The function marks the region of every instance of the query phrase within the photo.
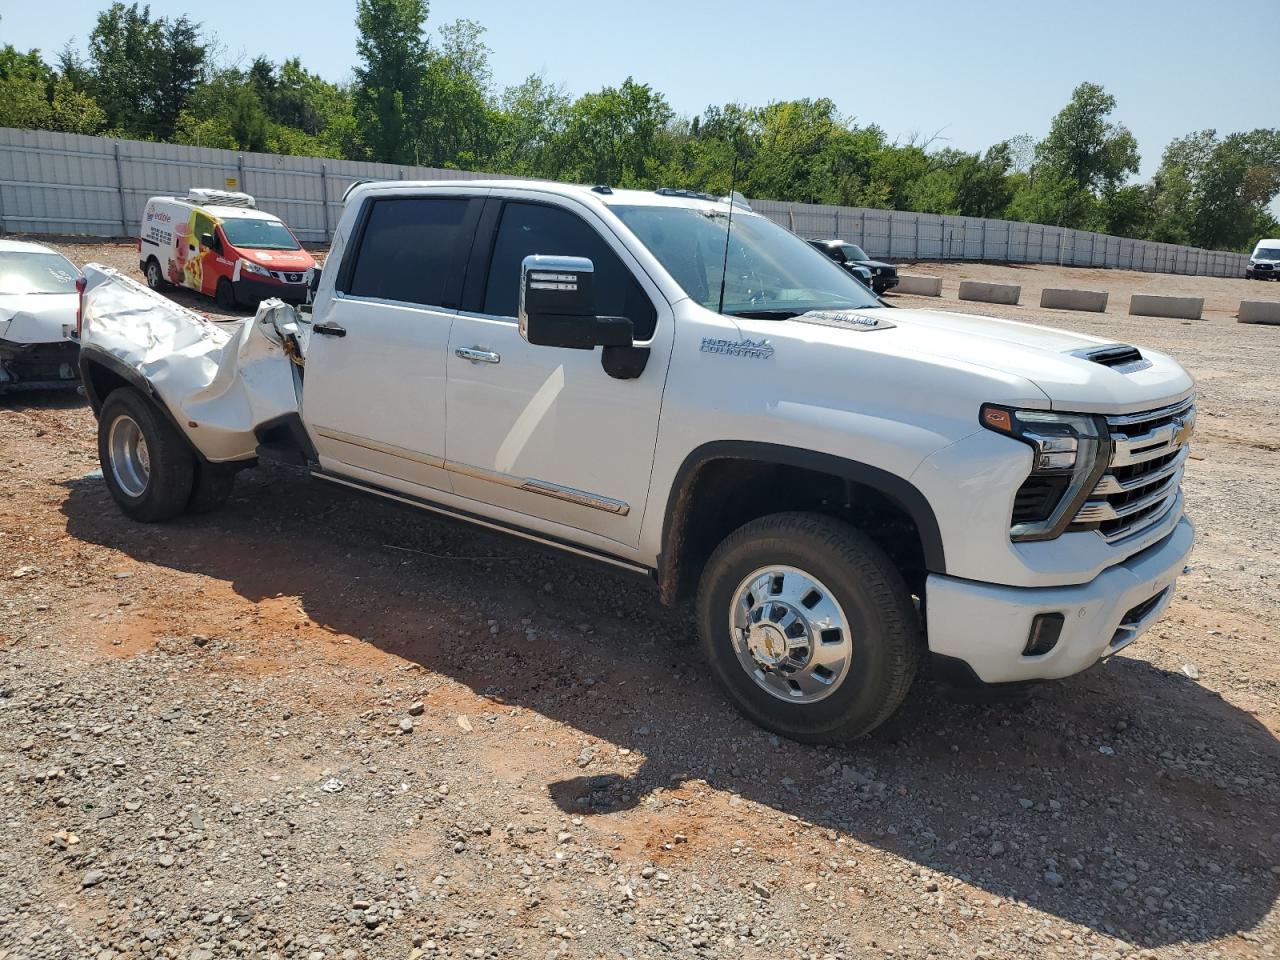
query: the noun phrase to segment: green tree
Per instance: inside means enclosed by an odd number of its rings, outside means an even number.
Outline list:
[[[1116,105],[1116,99],[1097,83],[1081,83],[1073,92],[1071,101],[1052,121],[1049,134],[1037,147],[1037,162],[1042,170],[1076,182],[1080,187],[1096,195],[1120,185],[1128,175],[1138,172],[1139,160],[1136,140],[1127,128],[1108,120]]]
[[[553,164],[560,176],[573,180],[627,187],[656,187],[659,171],[670,158],[671,141],[663,135],[675,115],[662,95],[629,77],[618,88],[607,87],[598,92],[584,95],[568,107],[563,129],[552,152]]]
[[[1026,181],[1020,186],[1010,206],[1010,215],[1035,222],[1082,228],[1099,228],[1103,226],[1100,198],[1119,189],[1129,175],[1137,172],[1139,163],[1136,140],[1127,128],[1109,120],[1117,101],[1099,85],[1085,82],[1076,87],[1067,106],[1054,117],[1047,137],[1036,146],[1034,165]]]
[[[422,106],[417,137],[420,145],[417,152],[418,162],[441,167],[472,167],[482,164],[490,155],[494,133],[492,115],[488,101],[488,89],[491,76],[488,63],[490,52],[482,40],[483,28],[472,20],[460,20],[439,28],[439,46],[428,48],[426,68],[422,78]]]
[[[1214,130],[1204,130],[1173,141],[1165,152],[1151,188],[1151,237],[1157,239],[1216,248],[1248,250],[1259,237],[1274,234],[1276,221],[1267,208],[1280,193],[1280,129],[1256,129],[1219,138]]]
[[[85,68],[87,89],[104,111],[107,125],[135,137],[162,139],[172,138],[179,118],[205,74],[207,49],[199,34],[199,27],[184,15],[174,20],[163,18],[152,19],[149,6],[116,2],[100,14],[89,38],[89,59]]]
[[[429,64],[430,49],[423,32],[428,14],[427,0],[357,0],[357,54],[361,62],[355,71],[355,115],[361,136],[373,159],[396,163],[411,163],[417,161],[418,134],[423,118],[423,79]]]
[[[91,134],[101,129],[105,115],[93,99],[47,65],[37,49],[22,53],[9,44],[0,49],[0,126],[51,130],[74,133]]]
[[[495,171],[519,175],[551,177],[556,173],[555,150],[564,130],[571,101],[561,87],[555,86],[539,75],[531,75],[523,83],[508,88],[502,93],[493,112],[493,148],[488,166]]]

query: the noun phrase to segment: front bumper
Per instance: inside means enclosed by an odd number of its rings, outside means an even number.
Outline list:
[[[44,389],[75,388],[79,386],[78,369],[79,345],[72,341],[32,344],[0,340],[0,393]]]
[[[879,293],[890,290],[898,286],[899,282],[899,277],[896,274],[892,275],[873,276],[872,285],[874,292]]]
[[[1184,516],[1166,538],[1120,564],[1108,568],[1087,584],[1036,588],[1011,587],[970,581],[934,574],[927,580],[927,628],[930,652],[966,666],[973,677],[984,683],[1003,683],[1062,678],[1079,672],[1130,644],[1158,619],[1172,598],[1177,575],[1182,571],[1193,545],[1194,527]],[[1060,612],[1066,617],[1057,644],[1047,653],[1036,656],[1022,655],[1036,614]]]
[[[292,283],[284,283],[272,280],[258,279],[242,274],[241,279],[233,283],[237,298],[242,303],[260,302],[274,297],[292,303],[301,303],[305,301],[309,286],[306,282]]]

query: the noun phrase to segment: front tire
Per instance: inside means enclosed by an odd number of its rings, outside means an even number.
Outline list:
[[[196,459],[185,439],[150,401],[132,388],[119,388],[108,395],[99,414],[98,445],[103,476],[113,498],[128,517],[139,522],[158,522],[172,519],[184,512],[192,495]]]
[[[151,257],[146,262],[144,273],[149,288],[157,292],[163,292],[169,285],[165,278],[159,262],[155,257]]]
[[[718,682],[742,712],[757,724],[788,738],[811,743],[841,743],[863,735],[885,722],[904,700],[917,670],[922,643],[918,615],[903,579],[884,552],[858,530],[841,520],[813,513],[780,513],[757,519],[735,531],[717,548],[703,571],[697,599],[697,617],[705,655]]]
[[[215,300],[218,305],[224,309],[229,310],[233,310],[239,307],[238,299],[231,281],[225,278],[223,278],[218,281],[215,294]]]

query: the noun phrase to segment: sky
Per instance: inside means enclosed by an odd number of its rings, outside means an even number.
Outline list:
[[[830,97],[845,116],[882,127],[893,140],[938,136],[934,145],[977,151],[1008,137],[1027,134],[1039,139],[1080,81],[1100,82],[1119,102],[1114,118],[1127,125],[1138,139],[1144,180],[1156,170],[1165,145],[1175,137],[1208,127],[1227,132],[1280,125],[1280,99],[1275,95],[1276,30],[1254,22],[1262,9],[1274,20],[1271,4],[1171,0],[1056,3],[999,0],[817,3],[800,0],[561,2],[431,0],[429,27],[467,16],[485,26],[495,83],[504,87],[539,72],[576,95],[633,77],[664,93],[677,113],[693,115],[711,104]],[[331,80],[349,79],[355,61],[354,0],[190,4],[189,0],[151,0],[153,15],[189,15],[217,36],[223,60],[248,62],[260,52],[277,61],[297,55],[307,68]],[[50,61],[70,38],[81,49],[105,0],[0,0],[0,44],[40,48]]]

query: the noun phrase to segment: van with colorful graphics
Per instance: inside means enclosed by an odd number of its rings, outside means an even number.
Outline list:
[[[152,197],[144,208],[138,245],[140,267],[150,287],[159,291],[170,285],[185,287],[215,298],[222,308],[232,309],[275,297],[292,302],[304,301],[316,262],[281,219],[257,209],[255,199],[247,194],[207,189],[191,189],[186,197]]]

